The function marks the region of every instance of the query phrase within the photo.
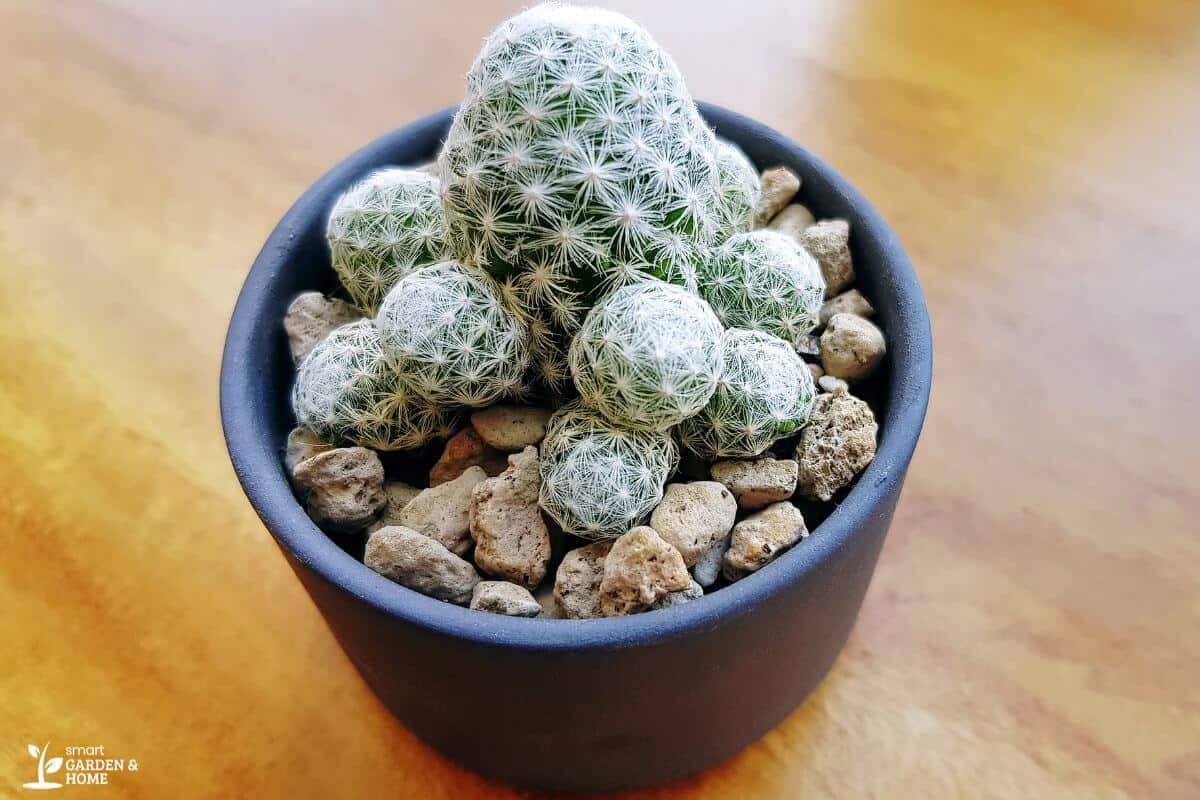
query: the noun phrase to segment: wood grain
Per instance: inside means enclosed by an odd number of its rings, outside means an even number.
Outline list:
[[[1200,158],[1200,6],[1193,2],[918,0],[765,1],[744,6],[704,1],[617,3],[641,17],[678,59],[696,96],[734,108],[789,133],[834,164],[871,198],[907,245],[928,293],[936,340],[936,381],[925,435],[857,630],[831,675],[806,705],[747,752],[690,781],[628,797],[1195,797],[1200,795],[1200,480],[1200,269]],[[0,579],[0,793],[17,796],[33,774],[25,743],[98,743],[141,764],[95,793],[126,797],[515,797],[434,755],[386,713],[354,672],[241,495],[218,433],[216,382],[224,326],[249,263],[281,212],[325,168],[378,133],[453,101],[481,36],[518,4],[457,0],[421,4],[150,1],[0,2]]]

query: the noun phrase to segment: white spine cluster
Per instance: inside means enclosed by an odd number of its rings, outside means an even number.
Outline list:
[[[715,146],[718,185],[720,196],[718,211],[721,238],[727,238],[736,234],[750,231],[754,226],[756,209],[761,194],[759,173],[743,152],[734,144],[723,139],[717,139]]]
[[[570,347],[570,367],[582,402],[620,426],[664,431],[704,408],[714,392],[722,367],[722,327],[706,301],[682,288],[656,281],[635,284],[616,290],[590,311]]]
[[[373,173],[339,197],[328,220],[326,237],[330,247],[333,267],[355,303],[368,313],[373,313],[389,290],[403,277],[417,267],[434,263],[448,256],[445,219],[440,203],[438,179],[426,173],[407,169],[390,168]]]
[[[489,36],[467,76],[466,93],[439,158],[443,202],[452,250],[461,261],[488,270],[518,306],[540,320],[547,335],[533,337],[537,360],[554,362],[542,371],[559,380],[565,377],[561,356],[589,306],[612,289],[648,276],[693,287],[696,267],[718,231],[715,137],[702,120],[676,66],[644,29],[620,14],[603,10],[543,4],[510,19]]]
[[[825,284],[816,261],[791,237],[771,230],[758,230],[733,236],[722,246],[713,250],[701,269],[699,284],[700,292],[725,326],[763,331],[783,339],[797,348],[816,326],[824,296]]]
[[[550,420],[541,450],[541,473],[540,506],[567,532],[589,539],[615,538],[645,519],[662,498],[664,484],[678,463],[678,450],[672,438],[666,433],[622,429],[612,425],[599,415],[576,402],[560,408]]]
[[[505,309],[488,276],[473,274],[453,260],[415,270],[401,280],[385,297],[376,319],[383,348],[405,386],[429,402],[474,407],[485,406],[507,395],[519,393],[529,361],[525,331],[519,320]]]
[[[312,350],[299,367],[292,398],[293,408],[297,421],[330,443],[348,443],[380,450],[404,450],[416,448],[433,439],[451,436],[455,427],[456,417],[414,396],[405,389],[383,354],[377,330],[370,320],[358,320],[336,329]]]
[[[734,328],[725,332],[724,373],[710,402],[700,413],[684,421],[677,430],[681,441],[691,450],[704,459],[758,456],[779,439],[797,432],[806,422],[816,396],[811,372],[789,344],[766,333]]]

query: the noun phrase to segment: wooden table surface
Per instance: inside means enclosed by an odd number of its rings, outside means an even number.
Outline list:
[[[935,337],[935,386],[925,433],[859,623],[834,670],[806,704],[760,742],[716,769],[633,798],[919,797],[1200,797],[1200,425],[1200,223],[1200,3],[1109,0],[768,0],[746,5],[625,1],[678,59],[696,96],[739,110],[790,134],[841,169],[877,206],[908,248],[928,296]],[[465,772],[429,750],[387,714],[346,659],[237,487],[219,432],[216,385],[224,327],[251,259],[284,209],[325,168],[381,132],[454,101],[481,37],[518,4],[462,0],[398,4],[141,0],[0,2],[0,710],[0,795],[21,797],[37,766],[25,746],[102,744],[110,756],[137,758],[140,767],[86,793],[128,797],[514,797],[518,793]]]

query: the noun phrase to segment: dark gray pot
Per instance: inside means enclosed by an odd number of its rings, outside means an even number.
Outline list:
[[[719,134],[738,143],[760,168],[784,163],[804,178],[800,199],[819,216],[849,219],[859,287],[875,306],[890,347],[886,364],[872,391],[882,427],[877,458],[809,539],[751,577],[684,606],[627,618],[581,621],[505,618],[441,603],[394,584],[352,559],[313,524],[292,495],[280,456],[293,420],[288,401],[293,370],[281,322],[289,301],[300,291],[333,288],[334,279],[322,233],[336,195],[373,168],[430,160],[450,124],[453,109],[441,111],[385,135],[337,165],[305,192],[275,228],[248,275],[229,325],[221,376],[221,414],[231,459],[247,496],[356,667],[398,719],[431,746],[472,770],[521,785],[570,790],[601,790],[660,783],[694,773],[729,757],[767,732],[803,701],[830,668],[851,630],[873,571],[923,423],[931,380],[931,337],[923,296],[908,260],[889,228],[857,191],[827,165],[784,136],[740,115],[703,103],[700,109]]]

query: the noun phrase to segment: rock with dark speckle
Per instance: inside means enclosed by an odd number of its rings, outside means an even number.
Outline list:
[[[605,616],[621,616],[644,611],[666,594],[687,589],[692,582],[683,558],[675,548],[649,526],[638,526],[618,538],[604,560],[603,575],[600,586],[600,609]]]
[[[729,532],[735,520],[738,505],[732,493],[723,485],[715,481],[694,481],[689,483],[674,483],[666,486],[662,500],[652,513],[649,524],[660,536],[677,549],[688,566],[694,565],[704,553]]]
[[[700,598],[704,595],[704,590],[702,586],[693,579],[687,588],[679,591],[668,593],[655,602],[650,606],[650,610],[658,610],[684,604]]]
[[[448,550],[434,539],[402,526],[388,526],[371,534],[367,541],[364,558],[366,566],[395,582],[433,598],[464,606],[471,602],[474,587],[480,582],[480,577],[472,565]]]
[[[558,568],[553,592],[556,605],[562,618],[587,619],[602,617],[603,613],[600,604],[600,586],[603,578],[604,562],[613,545],[613,541],[601,541],[571,550],[565,556]]]
[[[538,506],[538,497],[541,483],[537,448],[531,446],[509,457],[509,468],[499,476],[482,481],[474,488],[470,516],[470,532],[475,542],[475,564],[486,574],[519,584],[529,589],[535,588],[545,576],[551,555],[551,538]]]
[[[290,303],[284,318],[284,325],[294,363],[299,364],[317,344],[324,340],[335,328],[361,318],[362,314],[348,302],[335,298],[327,298],[318,291],[301,293]]]
[[[711,471],[713,479],[725,485],[733,494],[739,506],[748,510],[756,510],[775,502],[788,499],[796,490],[798,464],[793,460],[779,460],[767,457],[750,460],[734,460],[722,461],[712,465]]]
[[[550,411],[540,408],[501,404],[471,414],[471,424],[484,442],[500,451],[519,451],[530,445],[536,445],[544,438],[547,424],[551,415]]]
[[[385,471],[375,451],[360,447],[331,449],[297,463],[293,474],[296,482],[306,490],[305,505],[310,517],[321,527],[337,533],[350,533],[360,531],[374,521],[387,502],[387,496],[383,489]]]
[[[456,555],[462,555],[470,548],[469,521],[473,489],[488,476],[481,467],[473,466],[451,481],[423,490],[405,506],[399,516],[400,524],[436,540]]]
[[[733,529],[730,546],[723,559],[722,571],[726,580],[735,581],[760,569],[809,534],[799,508],[787,501],[774,504],[739,522]]]
[[[541,613],[542,607],[526,587],[505,581],[481,581],[475,585],[470,603],[470,609],[509,616],[526,617],[536,617]]]

